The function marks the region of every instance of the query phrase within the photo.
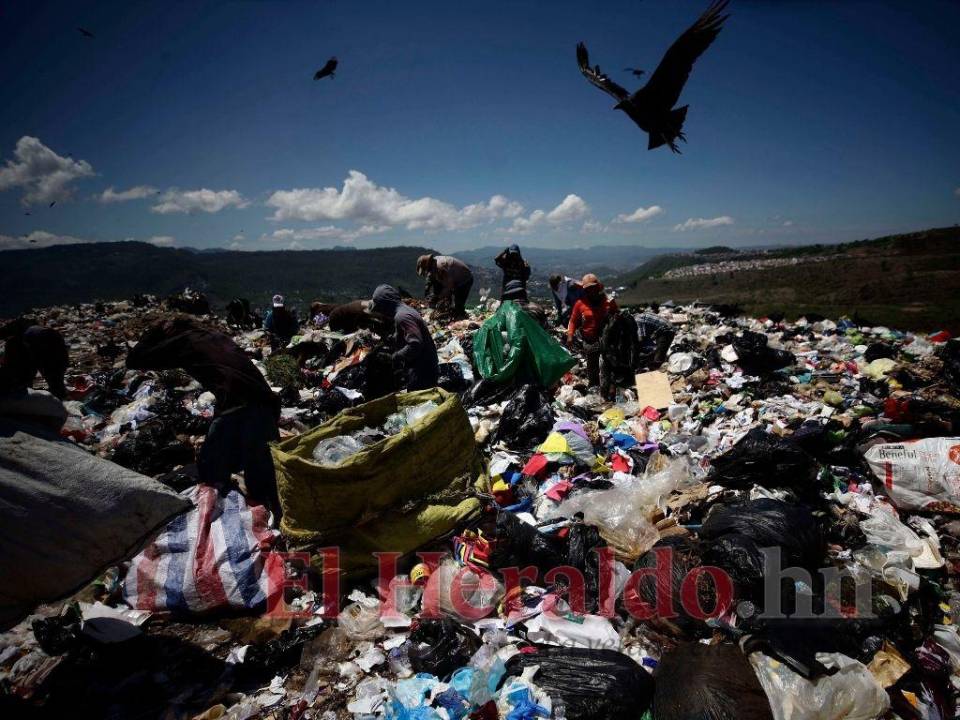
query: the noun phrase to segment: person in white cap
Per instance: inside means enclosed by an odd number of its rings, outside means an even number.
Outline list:
[[[264,316],[263,328],[281,340],[288,341],[299,331],[299,325],[296,316],[285,307],[283,295],[275,294],[272,300],[272,309]]]

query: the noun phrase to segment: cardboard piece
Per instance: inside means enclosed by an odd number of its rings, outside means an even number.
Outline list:
[[[659,410],[669,407],[673,402],[673,394],[670,386],[670,382],[667,374],[659,371],[653,371],[635,375],[635,379],[638,398],[637,401],[640,407],[651,407]]]

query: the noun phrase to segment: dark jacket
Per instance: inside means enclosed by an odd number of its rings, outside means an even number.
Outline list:
[[[529,265],[523,258],[517,245],[512,245],[495,257],[495,264],[503,270],[502,291],[502,295],[507,289],[507,284],[513,281],[518,281],[523,284],[524,288],[531,275],[531,270]]]
[[[277,307],[269,310],[264,319],[263,328],[277,337],[281,339],[288,340],[298,333],[299,328],[299,324],[295,315],[285,307]]]
[[[197,326],[162,321],[149,327],[128,355],[126,363],[128,368],[143,370],[157,370],[181,368],[201,383],[204,388],[217,396],[216,411],[218,415],[228,410],[251,405],[268,406],[279,418],[280,404],[278,396],[272,392],[264,377],[240,348],[227,335]]]
[[[373,311],[394,318],[395,330],[395,342],[394,365],[405,372],[406,390],[414,390],[435,387],[439,377],[437,350],[429,330],[418,312],[402,302],[398,290],[388,285],[380,285],[373,294]]]
[[[64,383],[64,375],[69,363],[67,347],[63,337],[56,330],[40,326],[27,319],[22,318],[13,321],[0,328],[0,339],[5,341],[4,352],[0,366],[0,392],[4,392],[32,387],[33,381],[38,371],[44,377],[51,393],[62,399],[67,395]]]

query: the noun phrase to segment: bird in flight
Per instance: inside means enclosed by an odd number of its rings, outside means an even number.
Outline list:
[[[717,0],[671,45],[645,86],[631,94],[604,74],[598,65],[590,67],[588,51],[582,42],[577,45],[577,57],[579,68],[587,80],[616,99],[615,109],[623,110],[635,123],[649,135],[648,150],[667,144],[674,153],[680,153],[676,140],[687,141],[682,130],[688,105],[673,109],[688,79],[694,63],[716,38],[728,16],[722,14],[729,0]]]
[[[335,73],[338,63],[336,56],[330,58],[322,68],[315,73],[314,80],[319,80],[326,77],[335,77]]]
[[[54,201],[50,202],[48,206],[50,208],[52,208],[56,203],[55,199]]]
[[[92,39],[96,36],[90,31],[81,27],[77,27],[78,30],[84,37]]]
[[[645,74],[645,70],[631,67],[625,67],[624,70],[632,73],[636,77],[640,77]]]

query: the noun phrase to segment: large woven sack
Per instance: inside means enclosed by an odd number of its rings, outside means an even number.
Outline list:
[[[345,571],[375,564],[374,551],[389,551],[405,553],[454,528],[479,511],[480,501],[468,496],[482,472],[469,420],[457,396],[439,389],[389,395],[347,410],[312,430],[271,446],[283,515],[281,530],[292,547],[338,545]],[[313,451],[320,440],[383,424],[388,415],[430,401],[436,402],[439,408],[389,438],[369,446],[333,466],[322,465],[313,460]]]

